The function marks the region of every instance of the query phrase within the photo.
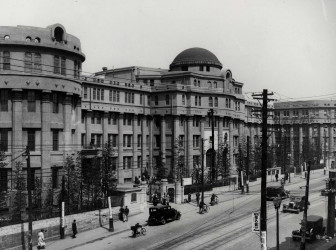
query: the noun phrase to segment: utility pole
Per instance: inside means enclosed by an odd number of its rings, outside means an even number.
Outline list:
[[[247,136],[247,153],[246,168],[246,193],[249,193],[249,164],[250,158],[249,160],[250,155],[249,157],[250,149],[250,138],[251,137]]]
[[[31,180],[31,174],[30,157],[30,153],[29,146],[26,147],[27,171],[27,180],[28,198],[28,220],[29,218],[28,227],[28,249],[31,250],[32,250],[32,205]]]
[[[201,168],[202,172],[201,176],[202,180],[202,191],[201,200],[203,204],[204,202],[204,140],[202,137],[201,146],[201,157],[202,155],[201,159],[202,163],[201,161]]]
[[[212,138],[212,145],[211,162],[211,178],[213,182],[216,178],[215,160],[215,151],[214,146],[215,142],[214,133],[214,110],[212,109],[210,109],[208,113],[209,115],[209,119],[211,120]]]
[[[324,130],[324,176],[326,173],[327,166],[326,161],[326,130]]]
[[[308,199],[309,195],[309,181],[310,177],[311,161],[308,161],[308,167],[307,172],[308,170],[307,177],[305,195],[305,205],[304,209],[303,218],[301,225],[301,229],[302,233],[301,238],[300,250],[305,250],[305,240],[307,220]]]
[[[267,141],[268,137],[267,132],[268,125],[267,123],[268,113],[268,109],[267,102],[273,99],[268,99],[268,95],[273,95],[273,93],[268,93],[268,89],[264,89],[262,94],[252,94],[254,99],[262,99],[263,103],[262,104],[262,160],[261,179],[262,177],[261,184],[261,198],[260,221],[260,228],[261,250],[267,250],[267,220],[266,187],[266,182],[267,160]]]
[[[329,181],[328,202],[328,206],[327,225],[327,235],[330,237],[334,238],[335,216],[335,191],[336,187],[335,183],[336,173],[334,169],[330,169],[329,172]]]

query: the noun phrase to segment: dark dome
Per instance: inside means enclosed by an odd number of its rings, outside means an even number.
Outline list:
[[[220,69],[222,68],[222,65],[215,55],[211,52],[205,49],[196,47],[194,48],[190,48],[183,51],[179,54],[178,54],[170,65],[170,68],[177,66],[190,65],[209,65],[214,66]]]

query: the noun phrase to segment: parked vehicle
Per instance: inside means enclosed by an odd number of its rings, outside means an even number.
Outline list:
[[[166,224],[167,221],[179,220],[181,217],[181,213],[169,205],[162,205],[158,204],[160,205],[154,206],[149,208],[149,212],[148,225],[150,226],[156,224],[162,224],[162,225]]]
[[[289,197],[290,191],[286,190],[283,185],[279,185],[275,186],[270,186],[266,188],[266,199],[268,200],[272,200],[280,195],[280,196],[282,199],[287,198]]]
[[[307,218],[306,232],[306,236],[305,237],[307,241],[311,241],[315,240],[317,235],[324,235],[325,231],[325,227],[323,227],[323,217],[315,215],[309,215]],[[295,240],[300,240],[302,237],[302,233],[301,229],[297,230],[292,231],[292,238],[295,242]]]
[[[290,195],[290,200],[288,204],[283,204],[283,212],[294,212],[299,213],[299,212],[304,210],[305,204],[305,196],[303,195],[292,195],[291,197]],[[308,205],[310,205],[310,203],[308,200]]]

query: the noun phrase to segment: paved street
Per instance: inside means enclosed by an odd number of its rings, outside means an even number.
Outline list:
[[[174,221],[162,226],[146,226],[147,231],[147,235],[135,238],[131,238],[131,230],[80,246],[74,249],[260,249],[259,235],[251,232],[251,215],[252,211],[258,211],[260,206],[260,187],[253,187],[250,194],[242,195],[238,192],[232,192],[219,195],[220,202],[226,200],[215,206],[212,206],[209,213],[199,214],[198,209],[195,204],[186,204],[178,206],[182,213],[182,217],[180,221]],[[297,249],[300,243],[291,241],[291,231],[300,227],[299,223],[302,218],[302,211],[298,214],[284,213],[279,211],[280,223],[280,240],[281,248],[292,249]],[[320,189],[325,185],[323,173],[312,174],[310,189],[310,199],[311,205],[307,215],[314,214],[326,217],[325,203],[326,205],[326,198],[320,195]],[[271,249],[275,249],[276,244],[275,219],[276,213],[272,202],[268,202],[268,245]],[[305,185],[305,180],[298,177],[292,180],[295,184],[285,185],[293,193],[304,193],[304,190],[298,187]],[[316,249],[325,241],[318,241],[312,244],[307,243],[307,249]],[[143,220],[138,222],[145,224],[148,217],[148,211],[142,216]],[[283,203],[289,201],[286,198]]]

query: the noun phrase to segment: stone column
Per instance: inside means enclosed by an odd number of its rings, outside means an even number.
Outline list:
[[[168,170],[166,164],[166,129],[165,116],[160,116],[160,123],[161,139],[161,143],[160,148],[162,155],[162,159],[165,164],[167,170]]]
[[[93,114],[92,110],[87,110],[86,115],[85,127],[86,133],[86,145],[84,146],[90,146],[91,140],[91,133],[92,129],[91,122],[91,118],[93,115]]]
[[[228,156],[230,160],[231,172],[232,174],[237,175],[237,174],[234,168],[233,159],[233,130],[234,132],[233,125],[233,119],[230,119],[229,124],[229,156]]]
[[[303,136],[303,130],[302,125],[299,125],[299,155],[303,154],[302,153]]]
[[[328,155],[327,153],[328,159],[328,166],[332,165],[330,161],[333,156],[333,149],[334,145],[332,144],[334,144],[333,139],[334,133],[333,128],[330,123],[328,127],[329,131],[329,136]]]
[[[138,157],[137,151],[138,141],[137,134],[138,136],[137,129],[137,115],[134,114],[132,123],[133,122],[132,126],[133,132],[133,142],[132,146],[133,152],[133,161],[132,176],[132,180],[135,180],[135,178],[138,174],[137,167],[138,169],[138,162],[137,155]],[[141,178],[140,179],[141,181]]]
[[[290,161],[289,162],[290,166],[288,167],[292,167],[294,163],[294,129],[293,125],[291,125],[290,130],[290,154],[291,156],[289,157]]]
[[[177,116],[173,116],[173,134],[172,132],[173,139],[172,152],[172,158],[173,174],[175,181],[177,178],[177,163],[178,161],[176,153],[175,145],[174,145],[176,141],[174,140],[179,139],[179,117]],[[184,141],[182,143],[183,146],[181,147],[184,149],[185,138]],[[186,166],[186,162],[185,161],[184,166]],[[185,156],[185,153],[184,154]]]
[[[153,167],[154,169],[153,162],[153,117],[150,117],[149,122],[149,167],[148,171],[150,176],[153,176],[154,174]]]
[[[312,142],[312,124],[310,124],[308,130],[308,134],[309,132],[308,137],[309,142]]]
[[[144,169],[146,165],[144,163],[146,159],[147,161],[146,153],[145,148],[146,150],[146,136],[147,134],[145,129],[146,125],[146,117],[144,116],[142,116],[141,128],[142,140],[141,151],[141,155],[142,161],[140,167],[141,165],[141,175],[144,171]],[[148,169],[147,170],[148,172]]]
[[[71,126],[72,126],[71,122],[72,118],[71,120],[72,106],[71,108],[72,102],[72,93],[66,93],[65,98],[63,104],[63,117],[64,129],[63,131],[65,151],[70,151],[72,150],[71,143]]]
[[[15,166],[15,162],[23,161],[21,156],[22,150],[26,149],[27,143],[27,141],[23,142],[22,139],[22,89],[12,89],[12,145],[12,149],[11,147],[12,155],[11,154],[12,165],[13,169]]]
[[[223,119],[224,119],[223,117],[219,117],[218,126],[218,149],[220,148],[220,144],[221,146],[224,142],[223,129]]]
[[[80,130],[82,117],[81,100],[79,96],[78,95],[78,100],[76,104],[76,115],[77,119],[76,126],[76,134],[75,143],[77,147],[76,147],[78,151],[81,149],[81,132]]]
[[[42,184],[43,190],[47,190],[47,183],[50,182],[49,179],[51,176],[51,156],[50,154],[52,150],[52,142],[53,142],[52,138],[50,125],[51,115],[51,110],[50,95],[51,91],[42,91],[41,116],[41,145],[45,145],[41,151],[41,162]]]
[[[123,113],[119,113],[118,118],[118,164],[117,168],[118,170],[118,183],[124,183],[124,179],[123,160],[123,115],[124,115]]]
[[[324,129],[325,129],[323,125],[324,124],[320,124],[320,131],[319,135],[320,143],[322,150],[322,151],[324,155],[325,146],[324,133]]]
[[[187,168],[190,170],[188,171],[192,170],[192,160],[188,160],[191,159],[193,159],[193,132],[192,134],[193,126],[193,118],[192,116],[188,116],[187,119],[187,154],[185,158],[188,159],[187,162]]]
[[[102,123],[103,139],[103,148],[105,144],[106,143],[108,142],[108,122],[109,112],[105,111],[103,113],[102,119]]]

